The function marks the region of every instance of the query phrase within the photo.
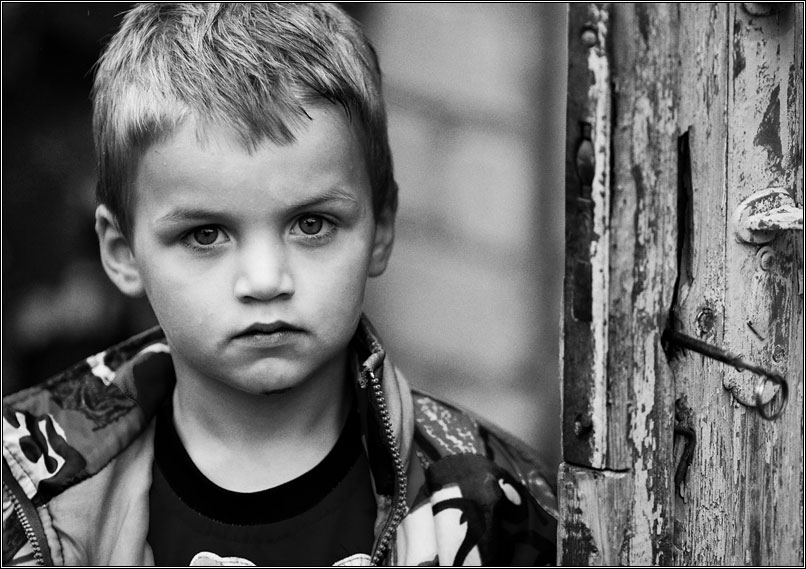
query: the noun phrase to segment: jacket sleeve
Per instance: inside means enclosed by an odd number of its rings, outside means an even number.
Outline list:
[[[464,409],[417,392],[414,398],[416,424],[415,439],[418,454],[425,467],[425,493],[439,524],[451,517],[440,518],[441,511],[457,510],[461,527],[443,526],[440,531],[442,536],[454,533],[461,537],[461,547],[456,552],[440,553],[439,564],[482,564],[515,566],[556,565],[557,537],[556,476],[536,452],[513,436]]]
[[[556,493],[557,473],[549,469],[542,457],[533,449],[515,437],[492,424],[480,420],[480,427],[482,431],[486,431],[488,447],[495,462],[516,476],[529,491],[541,508],[555,521],[558,517],[558,510]]]
[[[480,428],[487,441],[488,451],[494,462],[520,482],[529,494],[526,519],[519,531],[527,531],[530,535],[526,543],[539,545],[537,559],[532,548],[513,548],[508,562],[512,565],[556,565],[558,514],[556,492],[556,474],[551,471],[537,452],[515,437],[493,425],[481,424]]]

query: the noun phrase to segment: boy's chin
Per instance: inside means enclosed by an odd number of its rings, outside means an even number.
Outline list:
[[[290,380],[274,382],[258,381],[246,384],[230,385],[245,395],[257,397],[272,397],[286,395],[290,394],[301,389],[306,382],[304,379],[296,381]]]
[[[327,389],[322,386],[315,386],[316,383],[323,383],[317,380],[317,376],[324,379],[324,375],[308,374],[301,370],[294,370],[298,373],[279,373],[275,370],[263,370],[262,373],[256,370],[252,370],[251,377],[241,377],[237,383],[230,383],[230,386],[243,393],[257,397],[280,397],[312,390]]]

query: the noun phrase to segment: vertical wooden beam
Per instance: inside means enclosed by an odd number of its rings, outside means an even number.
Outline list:
[[[686,232],[685,274],[675,312],[680,330],[724,347],[788,378],[790,386],[790,403],[784,414],[774,422],[764,421],[753,408],[753,390],[758,377],[691,354],[684,354],[674,363],[677,396],[690,404],[698,443],[687,479],[676,502],[676,562],[680,564],[737,565],[802,565],[804,561],[803,476],[803,234],[783,234],[766,244],[738,243],[730,220],[737,205],[752,193],[770,186],[784,187],[802,208],[803,202],[803,4],[779,3],[759,12],[750,5],[738,4],[687,5],[682,9],[681,65],[684,75],[679,128],[688,131],[691,161],[690,220]]]
[[[563,449],[565,462],[560,473],[560,564],[671,564],[671,475],[673,416],[672,378],[660,340],[672,302],[676,276],[677,226],[677,9],[673,4],[571,5],[569,19],[569,85],[566,202],[567,250],[564,325]]]
[[[622,408],[624,438],[632,461],[633,482],[630,564],[671,565],[671,519],[672,443],[674,424],[673,377],[660,341],[673,301],[677,275],[677,92],[679,83],[678,48],[678,4],[660,3],[656,4],[614,4],[612,33],[615,83],[611,225],[608,392]]]
[[[611,96],[610,63],[606,50],[609,39],[609,12],[605,5],[580,4],[571,6],[569,13],[569,67],[566,142],[566,262],[564,285],[563,380],[563,459],[570,463],[601,469],[606,467],[608,452],[608,408],[606,395],[607,313],[609,230]]]
[[[563,464],[560,473],[560,564],[803,565],[804,557],[803,234],[789,232],[761,245],[738,241],[731,219],[738,205],[753,193],[773,186],[782,187],[803,208],[804,12],[803,4],[698,4],[572,5],[570,12],[567,191],[567,253],[564,321]],[[660,335],[667,326],[721,347],[785,376],[790,384],[790,407],[777,421],[767,422],[752,407],[757,376],[669,345],[661,351]],[[684,449],[692,449],[688,433],[695,433],[696,445],[687,471]],[[680,428],[675,436],[675,409]]]
[[[680,96],[680,133],[686,133],[684,154],[688,164],[681,186],[684,222],[681,226],[683,242],[675,325],[684,332],[715,345],[724,345],[725,234],[726,206],[727,95],[729,75],[727,38],[728,20],[728,4],[695,3],[681,11],[680,42],[681,84],[689,86]],[[723,364],[694,354],[683,354],[674,364],[677,397],[691,409],[696,438],[694,459],[675,494],[675,565],[707,563],[695,550],[703,551],[702,527],[707,527],[716,540],[723,540],[731,523],[725,520],[723,511],[717,506],[727,497],[701,484],[699,472],[703,469],[716,478],[725,480],[726,472],[723,457],[728,443],[717,434],[722,425],[731,422],[729,416],[731,405],[722,388]],[[693,525],[692,513],[698,509],[700,522]],[[709,505],[705,508],[693,508],[692,500]],[[681,436],[674,441],[681,447],[689,443]],[[702,491],[695,500],[692,493]]]

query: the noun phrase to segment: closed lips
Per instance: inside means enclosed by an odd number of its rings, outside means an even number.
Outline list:
[[[277,322],[270,324],[255,324],[246,329],[238,334],[236,336],[247,336],[261,334],[272,334],[280,332],[298,332],[302,330],[295,326],[282,322]]]

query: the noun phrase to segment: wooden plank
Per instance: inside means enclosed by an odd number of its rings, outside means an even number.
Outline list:
[[[786,235],[763,247],[738,243],[729,220],[736,205],[754,191],[773,185],[789,187],[797,203],[803,205],[803,8],[802,4],[776,4],[777,12],[763,18],[748,13],[741,4],[693,5],[682,7],[681,48],[682,84],[692,88],[681,92],[681,129],[689,132],[691,164],[691,206],[676,317],[678,328],[783,374],[790,380],[790,405],[781,419],[768,423],[746,404],[753,404],[752,392],[758,377],[688,353],[675,362],[677,395],[686,399],[693,412],[697,446],[685,486],[675,504],[675,564],[737,564],[786,565],[803,564],[803,338],[802,235]]]
[[[681,84],[690,87],[680,95],[680,133],[687,133],[690,178],[682,180],[680,191],[684,192],[682,203],[687,206],[681,230],[684,236],[677,304],[675,308],[676,326],[679,330],[715,345],[723,345],[725,271],[726,169],[727,132],[728,48],[726,34],[728,26],[728,4],[695,4],[681,10],[680,42]],[[708,527],[713,542],[724,541],[728,526],[719,505],[725,499],[724,492],[716,492],[699,474],[724,479],[726,475],[724,459],[729,441],[724,441],[718,431],[721,425],[731,422],[732,407],[730,398],[721,388],[724,364],[690,353],[681,355],[674,363],[677,396],[691,408],[696,436],[695,454],[682,488],[675,492],[675,565],[707,563],[701,552],[705,550],[703,528]],[[686,444],[682,437],[676,437],[678,445]]]
[[[671,474],[673,417],[672,376],[660,341],[675,291],[677,238],[677,135],[676,96],[678,81],[676,5],[665,4],[571,5],[569,21],[569,84],[566,198],[566,232],[567,244],[564,324],[563,448],[568,488],[561,508],[562,546],[558,561],[563,564],[592,563],[667,564],[671,563]],[[622,500],[617,509],[609,506],[615,498]],[[607,538],[622,536],[615,546]]]
[[[671,564],[671,483],[673,416],[673,377],[660,341],[671,308],[677,274],[677,93],[680,75],[677,57],[678,7],[674,4],[647,4],[615,4],[612,8],[613,65],[615,78],[611,226],[608,379],[608,395],[613,401],[609,429],[609,450],[614,450],[620,439],[625,441],[626,450],[611,454],[629,456],[633,477],[630,564]]]
[[[562,565],[579,566],[604,566],[625,565],[629,563],[630,533],[630,521],[633,481],[630,472],[609,472],[574,466],[563,462],[560,468],[558,488],[558,495],[561,511],[567,512],[566,516],[561,517],[558,529],[559,554]]]
[[[564,286],[563,365],[563,457],[566,462],[604,469],[607,459],[608,424],[606,389],[608,244],[610,117],[611,102],[609,68],[607,53],[609,11],[603,4],[572,4],[569,11],[569,64],[566,151],[566,258]]]
[[[795,243],[791,235],[782,235],[764,247],[750,246],[737,242],[728,223],[726,278],[725,346],[747,358],[790,377],[794,399],[802,402],[771,424],[743,406],[733,417],[734,440],[732,517],[736,522],[736,531],[727,542],[727,554],[734,563],[765,564],[803,563],[803,521],[800,510],[779,501],[786,496],[798,496],[795,483],[803,478],[802,381],[784,368],[793,350],[802,354],[802,344],[790,345],[792,317],[802,310],[802,295],[798,300]],[[728,147],[727,206],[729,212],[755,191],[774,185],[795,189],[795,182],[802,179],[802,140],[792,140],[789,120],[799,118],[795,124],[803,123],[802,107],[797,109],[802,97],[803,71],[796,68],[795,39],[804,32],[795,30],[796,11],[804,9],[802,4],[783,4],[777,13],[764,17],[751,16],[737,3],[730,8],[731,51],[733,75],[728,94]],[[757,378],[728,367],[724,380],[734,396],[745,404]],[[773,259],[767,268],[760,262],[763,254]],[[800,548],[790,547],[795,540],[802,542]],[[790,533],[799,526],[800,533]]]

